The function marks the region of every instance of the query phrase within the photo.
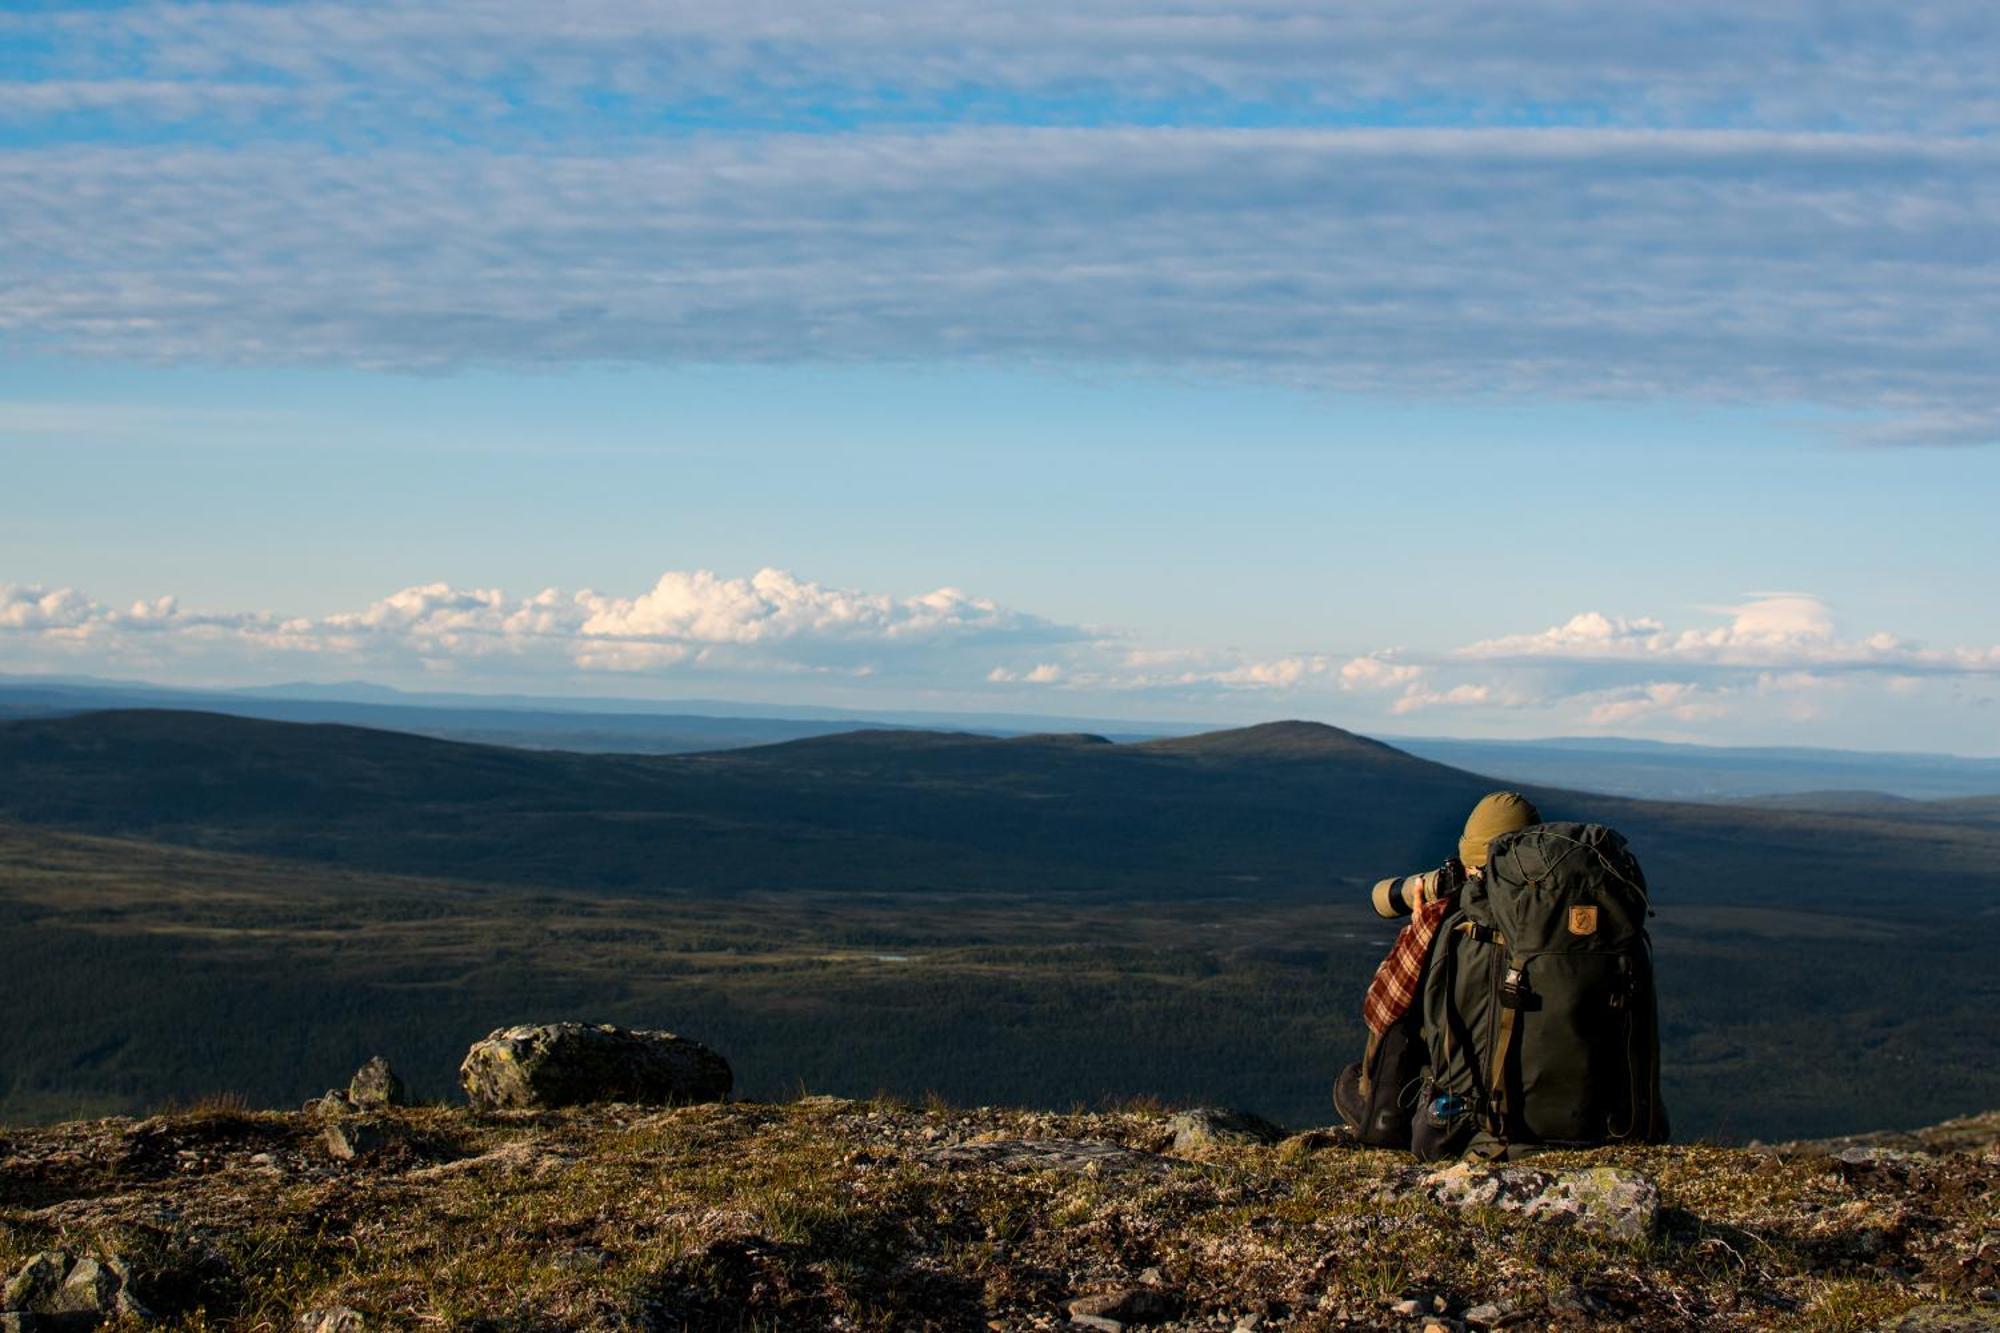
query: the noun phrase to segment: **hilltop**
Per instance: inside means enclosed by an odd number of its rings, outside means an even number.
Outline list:
[[[1955,1151],[1663,1148],[1538,1158],[1500,1177],[1464,1166],[1435,1174],[1400,1154],[1355,1149],[1340,1130],[1315,1130],[1268,1144],[1203,1137],[1158,1108],[1060,1114],[812,1097],[787,1103],[502,1113],[417,1107],[328,1123],[309,1113],[262,1113],[221,1106],[174,1115],[78,1123],[0,1136],[0,1268],[11,1273],[40,1251],[98,1263],[151,1317],[182,1328],[365,1329],[437,1325],[472,1328],[1167,1329],[1208,1333],[1441,1328],[1991,1329],[2000,1318],[2000,1242],[1994,1235],[2000,1161],[1989,1140]]]

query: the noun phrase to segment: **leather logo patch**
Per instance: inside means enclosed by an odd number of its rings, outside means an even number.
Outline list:
[[[1598,921],[1598,908],[1594,906],[1572,906],[1568,912],[1568,930],[1573,935],[1585,937],[1596,932]]]

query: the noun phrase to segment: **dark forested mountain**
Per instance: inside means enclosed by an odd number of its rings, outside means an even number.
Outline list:
[[[702,753],[868,729],[925,729],[1014,738],[1034,732],[1096,732],[1121,742],[1187,736],[1217,728],[1183,721],[1086,719],[999,713],[945,713],[886,709],[864,713],[834,708],[696,699],[660,700],[404,692],[363,682],[328,685],[305,683],[205,691],[130,682],[0,675],[0,719],[60,716],[115,709],[195,710],[274,721],[345,724],[479,744],[588,753],[645,754]],[[1513,785],[1525,784],[1649,799],[1735,802],[1757,797],[1885,793],[1917,800],[2000,795],[2000,758],[1787,747],[1710,746],[1603,736],[1514,740],[1407,737],[1388,739],[1405,752]]]
[[[282,724],[190,712],[122,711],[0,724],[0,817],[63,828],[416,874],[619,890],[994,888],[1171,897],[1260,883],[1287,891],[1426,867],[1449,852],[1463,812],[1492,782],[1320,724],[1286,723],[1122,746],[1067,735],[1010,738],[919,731],[864,731],[701,756],[624,756],[509,750],[343,726]],[[1850,813],[1661,805],[1534,789],[1546,815],[1614,821],[1636,841],[1666,900],[1791,902],[1809,888],[1819,904],[1897,897],[1932,904],[1934,874],[1993,875],[2000,838],[1990,827]]]
[[[1358,996],[1392,931],[1367,913],[1367,881],[1434,865],[1451,851],[1465,810],[1492,782],[1329,727],[1295,722],[1131,745],[1085,735],[995,737],[920,731],[856,732],[700,756],[633,756],[509,750],[343,726],[286,724],[187,712],[128,711],[0,723],[0,1006],[35,1017],[0,1031],[0,1118],[126,1108],[226,1088],[277,1098],[313,1091],[378,1046],[408,1055],[420,1087],[445,1092],[454,1048],[498,1023],[577,1016],[688,1029],[737,1056],[745,1091],[937,1089],[960,1099],[1052,1103],[1117,1094],[1247,1102],[1287,1119],[1323,1118],[1326,1083],[1359,1046]],[[1535,788],[1545,815],[1610,821],[1629,835],[1654,885],[1669,1084],[1686,1131],[1780,1136],[1935,1120],[2000,1102],[1991,1023],[2000,977],[1984,928],[2000,919],[2000,825],[1980,817],[1912,818],[1894,803],[1828,810],[1654,804]]]

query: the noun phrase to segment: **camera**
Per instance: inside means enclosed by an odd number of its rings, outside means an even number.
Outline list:
[[[1439,868],[1422,874],[1384,879],[1375,884],[1371,893],[1371,903],[1378,916],[1388,919],[1407,916],[1425,904],[1455,894],[1465,881],[1466,873],[1462,864],[1454,858]]]

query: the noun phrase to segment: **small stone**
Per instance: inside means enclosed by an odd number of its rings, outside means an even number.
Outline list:
[[[70,1255],[59,1251],[43,1251],[33,1255],[18,1268],[0,1291],[0,1308],[23,1310],[45,1304],[60,1287],[70,1267]]]
[[[1549,1299],[1550,1311],[1600,1318],[1610,1313],[1612,1307],[1605,1301],[1580,1286],[1571,1285]]]
[[[344,1091],[337,1089],[329,1089],[322,1097],[306,1101],[302,1108],[306,1113],[322,1117],[332,1117],[352,1114],[355,1108]]]
[[[366,1325],[363,1315],[351,1308],[342,1306],[308,1311],[300,1315],[298,1322],[299,1333],[364,1333]]]
[[[1174,1133],[1172,1152],[1184,1154],[1209,1144],[1267,1145],[1277,1143],[1286,1136],[1281,1128],[1269,1121],[1248,1112],[1223,1108],[1203,1107],[1179,1112],[1169,1120],[1168,1126]]]
[[[1464,1327],[1459,1321],[1441,1316],[1432,1316],[1426,1319],[1422,1327],[1422,1333],[1463,1333]]]
[[[1507,1313],[1496,1303],[1483,1303],[1467,1309],[1464,1313],[1464,1321],[1473,1328],[1492,1328],[1501,1323]]]
[[[1242,1315],[1235,1323],[1233,1333],[1256,1333],[1263,1328],[1263,1316],[1256,1313]]]
[[[1351,1130],[1343,1126],[1310,1129],[1290,1136],[1278,1144],[1277,1151],[1281,1158],[1291,1160],[1334,1149],[1354,1148],[1359,1145]]]
[[[377,1055],[365,1063],[353,1076],[347,1090],[347,1098],[354,1106],[367,1109],[378,1109],[406,1104],[406,1090],[403,1082],[383,1056]]]
[[[583,1246],[560,1255],[554,1261],[554,1267],[570,1271],[591,1271],[603,1269],[610,1263],[611,1255],[607,1251],[595,1247]]]
[[[1406,1298],[1393,1303],[1389,1308],[1389,1312],[1393,1315],[1400,1317],[1411,1318],[1418,1316],[1423,1312],[1423,1304],[1415,1298]]]
[[[391,1135],[379,1124],[371,1121],[348,1119],[329,1122],[322,1132],[322,1143],[328,1154],[336,1160],[350,1161],[377,1153],[391,1143]]]
[[[1192,1167],[1175,1159],[1135,1150],[1107,1140],[1023,1139],[954,1144],[923,1151],[917,1158],[924,1163],[949,1169],[984,1168],[1012,1173],[1047,1170],[1086,1176],[1112,1176],[1130,1173],[1163,1176]]]
[[[1070,1327],[1094,1330],[1098,1333],[1123,1333],[1125,1325],[1115,1319],[1094,1315],[1071,1315]]]
[[[1069,1302],[1068,1309],[1073,1319],[1082,1316],[1100,1317],[1115,1321],[1122,1325],[1161,1322],[1175,1314],[1175,1303],[1171,1296],[1153,1287],[1127,1287],[1077,1298]]]
[[[86,1258],[75,1263],[60,1289],[49,1303],[48,1314],[78,1313],[111,1314],[120,1286],[119,1278],[108,1268],[94,1259]]]
[[[1916,1153],[1904,1149],[1876,1146],[1853,1146],[1841,1150],[1834,1154],[1835,1160],[1848,1166],[1876,1166],[1880,1165],[1907,1166],[1921,1161]]]

